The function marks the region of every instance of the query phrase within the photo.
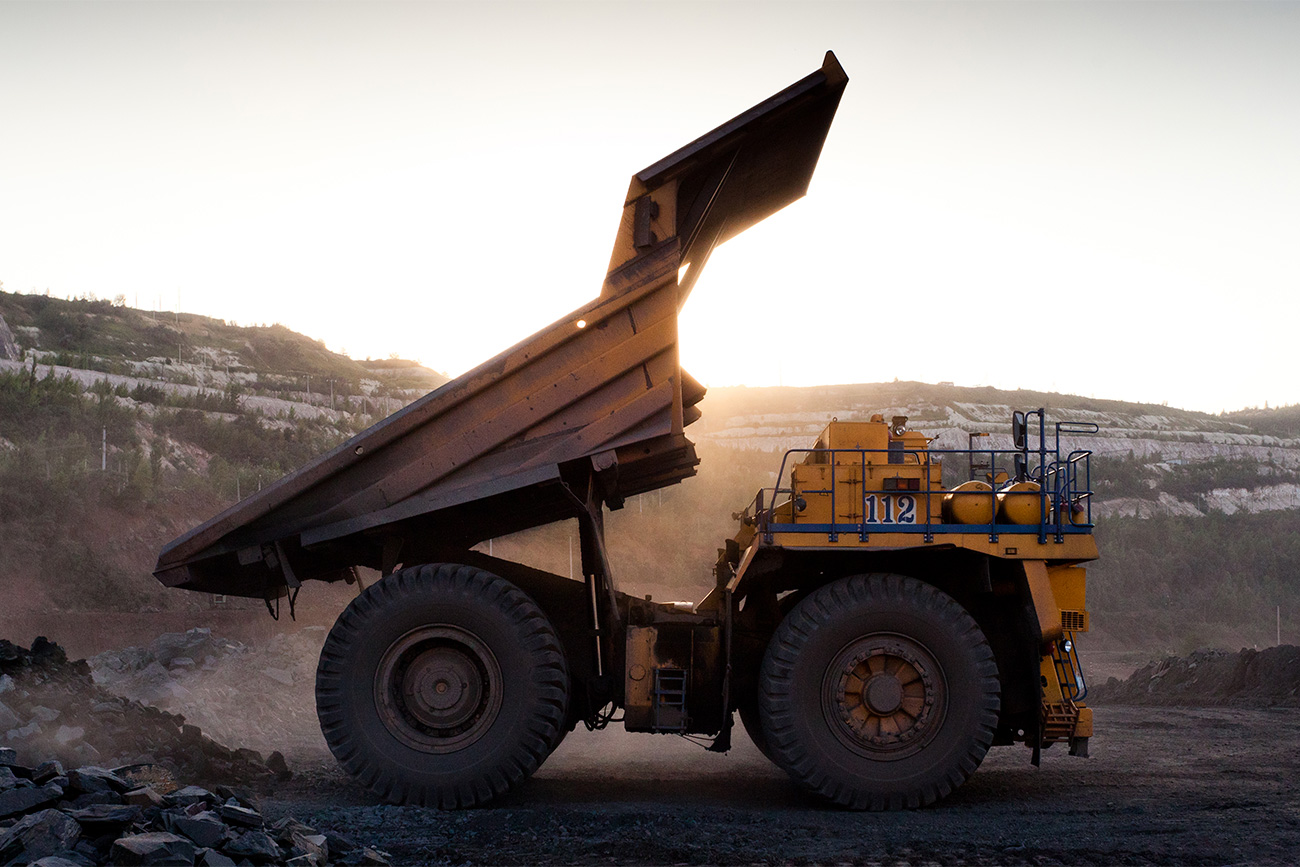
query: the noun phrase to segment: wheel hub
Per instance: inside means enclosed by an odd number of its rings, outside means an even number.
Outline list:
[[[386,729],[402,743],[425,752],[442,753],[457,751],[476,741],[489,728],[500,710],[503,684],[499,664],[489,648],[473,634],[453,625],[419,627],[398,639],[388,648],[377,670],[374,687],[376,709]]]
[[[449,728],[463,724],[478,707],[482,697],[484,682],[477,667],[465,653],[453,647],[434,647],[418,655],[409,666],[403,679],[403,695],[406,706],[413,715],[425,724],[439,728]]]
[[[862,692],[862,701],[871,711],[879,715],[892,715],[901,707],[904,696],[904,689],[902,683],[895,674],[882,674],[871,677],[866,683]]]
[[[901,758],[917,751],[932,738],[942,723],[946,693],[942,672],[936,660],[923,645],[903,635],[878,634],[863,637],[849,644],[835,658],[827,669],[823,687],[823,712],[838,738],[855,751],[879,759]]]

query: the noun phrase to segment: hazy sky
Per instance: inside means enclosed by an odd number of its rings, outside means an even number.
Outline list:
[[[1300,268],[1300,4],[1292,3],[394,3],[0,3],[0,278],[6,290],[126,297],[133,306],[191,311],[246,324],[281,322],[358,357],[400,354],[452,374],[466,370],[597,295],[630,175],[816,68],[833,48],[851,79],[808,197],[716,251],[682,318],[682,364],[705,384],[795,385],[908,379],[1055,390],[1213,410],[1300,402],[1297,358]]]

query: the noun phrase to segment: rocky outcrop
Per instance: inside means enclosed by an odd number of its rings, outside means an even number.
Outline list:
[[[2,316],[0,316],[0,360],[13,361],[22,361],[22,354],[16,343],[14,336],[12,332]]]

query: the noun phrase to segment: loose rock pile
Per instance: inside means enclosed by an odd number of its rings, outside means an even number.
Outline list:
[[[218,786],[216,792],[192,785],[162,794],[154,785],[141,785],[129,769],[110,770],[92,765],[65,772],[61,764],[50,760],[35,767],[20,765],[13,749],[0,747],[0,864],[69,867],[96,865],[203,865],[207,867],[278,864],[312,867],[319,865],[388,865],[385,853],[361,847],[347,837],[328,831],[321,833],[289,817],[268,826],[253,800],[238,790]]]
[[[314,673],[325,632],[321,627],[309,627],[293,633],[282,633],[258,648],[212,635],[208,628],[163,634],[146,646],[107,651],[87,660],[96,684],[120,696],[181,714],[217,739],[263,750],[325,750],[315,714]]]
[[[1095,703],[1160,705],[1275,707],[1300,707],[1300,647],[1285,645],[1262,650],[1244,649],[1235,654],[1220,650],[1201,650],[1183,658],[1171,657],[1150,663],[1123,681],[1112,677],[1103,685],[1091,690],[1090,701]]]
[[[17,757],[34,765],[49,757],[68,766],[162,765],[174,774],[212,784],[221,783],[260,787],[288,777],[288,769],[281,755],[274,753],[267,759],[251,749],[229,749],[206,735],[198,726],[187,724],[185,717],[115,695],[96,685],[85,661],[70,661],[61,647],[39,637],[28,650],[0,639],[0,745],[14,749]]]
[[[247,790],[232,785],[263,787],[291,776],[280,753],[266,759],[251,749],[228,749],[182,717],[109,692],[94,682],[86,661],[69,661],[61,647],[39,637],[29,650],[0,639],[0,865],[67,867],[71,865],[264,865],[387,864],[386,855],[328,831],[321,833],[289,817],[268,826]],[[162,636],[146,665],[161,665],[168,647],[178,653],[211,640],[203,633]],[[213,789],[175,784],[176,778],[200,780]]]

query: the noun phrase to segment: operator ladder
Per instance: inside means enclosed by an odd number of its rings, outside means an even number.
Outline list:
[[[686,671],[682,669],[673,669],[661,668],[655,670],[654,693],[654,726],[656,731],[685,731],[687,727],[686,700]]]

